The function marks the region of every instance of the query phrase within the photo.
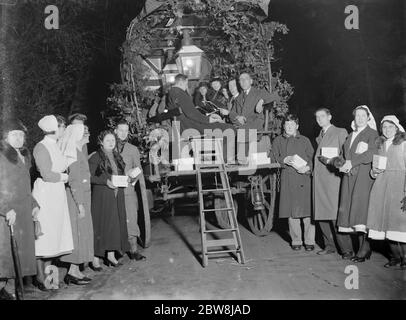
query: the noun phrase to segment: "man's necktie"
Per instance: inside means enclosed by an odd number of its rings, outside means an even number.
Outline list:
[[[242,100],[244,106],[247,96],[247,92],[245,91],[243,91],[243,100],[242,98],[243,102]]]

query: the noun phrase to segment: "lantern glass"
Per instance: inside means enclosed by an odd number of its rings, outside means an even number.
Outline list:
[[[189,46],[183,46],[179,52],[176,59],[176,63],[180,71],[191,79],[199,79],[201,74],[201,70],[202,56],[203,51],[197,47],[193,45]]]
[[[174,84],[175,80],[175,76],[179,73],[177,65],[174,63],[170,63],[166,65],[163,70],[163,77],[166,84],[170,84],[170,85]]]

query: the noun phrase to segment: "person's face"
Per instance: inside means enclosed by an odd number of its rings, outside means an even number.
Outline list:
[[[25,133],[23,131],[19,130],[11,130],[13,131],[9,131],[5,141],[15,149],[19,149],[23,147],[25,137]]]
[[[63,123],[59,124],[58,125],[57,137],[58,139],[62,137],[65,131],[66,127],[67,126]]]
[[[119,125],[118,125],[115,131],[119,139],[123,141],[127,139],[129,132],[129,126],[125,124],[121,124]]]
[[[243,90],[247,90],[252,86],[252,82],[253,82],[251,78],[248,74],[242,74],[239,78],[240,85]]]
[[[103,149],[107,151],[111,151],[115,148],[116,142],[115,136],[111,134],[108,134],[104,137],[102,145]]]
[[[355,123],[356,127],[363,127],[367,125],[368,119],[368,115],[366,111],[366,110],[361,109],[357,109],[355,115]]]
[[[317,112],[316,113],[316,120],[319,126],[321,127],[325,127],[329,125],[332,117],[326,113],[327,112],[322,110]]]
[[[212,90],[219,91],[221,87],[221,83],[218,81],[214,81],[211,83],[211,87],[214,89]]]
[[[204,96],[207,94],[207,88],[203,86],[204,87],[200,87],[199,90],[200,94]]]
[[[181,88],[184,90],[187,90],[188,88],[188,79],[187,79],[183,81],[182,81],[179,83]]]
[[[397,132],[397,126],[390,122],[386,121],[382,124],[382,132],[384,136],[388,139],[390,139],[394,137]]]
[[[236,81],[230,81],[228,86],[229,88],[230,93],[234,96],[235,96],[239,93],[238,90],[237,86]]]
[[[290,136],[296,135],[297,131],[299,127],[299,126],[296,122],[292,120],[293,121],[286,121],[284,124],[284,130],[287,135]]]

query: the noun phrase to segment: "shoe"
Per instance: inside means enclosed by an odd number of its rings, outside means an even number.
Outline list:
[[[78,278],[69,274],[68,274],[64,277],[64,281],[67,285],[71,284],[80,285],[85,285],[90,283],[90,281],[86,281],[83,279]]]
[[[351,260],[352,262],[353,257],[354,259],[353,252],[347,252],[342,254],[342,259],[347,260]]]
[[[389,268],[401,265],[401,259],[399,258],[391,258],[384,266],[385,268]]]
[[[335,253],[336,251],[332,249],[323,249],[325,250],[318,251],[317,254],[320,255],[326,255]]]
[[[316,248],[315,247],[314,245],[304,245],[306,251],[312,251]]]
[[[128,253],[128,255],[131,260],[142,261],[146,260],[146,257],[141,254],[140,253],[136,251],[137,252],[132,252]]]
[[[103,269],[99,266],[100,267],[96,267],[92,264],[94,263],[89,263],[89,268],[96,272],[101,272]]]
[[[300,245],[292,245],[292,249],[295,251],[297,251],[301,250],[302,246]]]
[[[33,279],[32,284],[41,291],[45,292],[49,292],[50,290],[51,289],[46,288],[44,284],[36,279]]]
[[[359,257],[361,256],[355,256],[354,259],[352,259],[353,262],[360,263],[365,262],[365,260],[369,260],[371,256],[372,252],[373,251],[370,251],[365,254],[366,255]]]
[[[401,258],[400,269],[402,270],[406,270],[406,257],[402,257],[404,258]]]
[[[92,279],[85,276],[86,277],[81,278],[81,280],[89,282],[93,280]]]
[[[8,292],[7,292],[5,288],[3,287],[0,291],[0,300],[15,300],[14,296]]]
[[[118,267],[122,266],[124,264],[120,262],[115,263],[107,259],[105,263],[107,266]]]

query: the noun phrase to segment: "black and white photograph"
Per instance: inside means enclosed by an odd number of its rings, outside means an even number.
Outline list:
[[[0,300],[58,301],[63,300],[132,300],[148,319],[234,317],[248,319],[259,318],[260,309],[268,310],[260,301],[345,300],[406,300],[406,0],[0,0]]]

